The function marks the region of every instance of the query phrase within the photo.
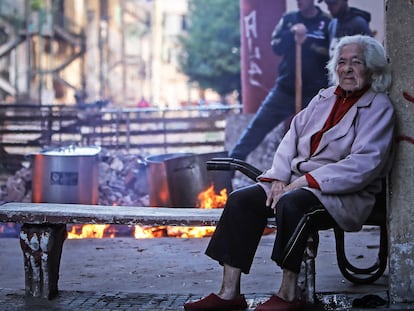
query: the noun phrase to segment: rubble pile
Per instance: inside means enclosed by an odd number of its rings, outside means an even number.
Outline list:
[[[17,171],[14,175],[8,177],[6,183],[3,185],[1,185],[0,192],[0,201],[13,202],[31,202],[31,189],[32,173],[31,168],[27,168],[23,167]]]
[[[136,155],[117,153],[113,153],[106,151],[102,151],[99,159],[99,197],[98,204],[103,205],[142,206],[149,206],[149,202],[148,185],[145,160],[142,156]],[[32,169],[30,166],[21,168],[13,175],[8,177],[4,185],[1,185],[0,192],[0,201],[13,202],[31,202],[32,194],[31,188],[32,178]]]
[[[149,206],[149,195],[146,163],[144,158],[138,155],[124,154],[116,154],[107,152],[101,158],[99,165],[99,205],[141,206]]]

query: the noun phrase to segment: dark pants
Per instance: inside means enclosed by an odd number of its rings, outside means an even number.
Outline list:
[[[233,191],[229,197],[220,220],[206,250],[206,254],[220,263],[241,269],[243,273],[249,273],[257,247],[267,223],[267,218],[275,216],[272,209],[266,206],[266,194],[262,187],[256,184]],[[301,263],[308,238],[310,234],[318,230],[332,227],[336,224],[320,202],[312,192],[303,189],[299,189],[287,193],[282,196],[276,206],[276,218],[277,230],[276,237],[271,258],[281,267],[296,273],[300,272]],[[300,229],[298,234],[294,235],[299,223]]]
[[[250,153],[263,141],[267,134],[273,130],[277,125],[293,116],[295,112],[295,95],[285,91],[280,87],[276,86],[270,90],[270,91],[246,129],[242,134],[238,141],[229,154],[229,157],[245,160]],[[302,107],[304,108],[317,93],[318,90],[310,92],[304,92],[302,98]]]

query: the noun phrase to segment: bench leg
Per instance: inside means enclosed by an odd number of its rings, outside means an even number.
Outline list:
[[[20,243],[23,253],[24,258],[25,280],[25,292],[27,296],[37,297],[51,299],[57,295],[58,291],[59,268],[63,244],[67,235],[66,224],[48,225],[25,224],[21,227],[20,236]]]

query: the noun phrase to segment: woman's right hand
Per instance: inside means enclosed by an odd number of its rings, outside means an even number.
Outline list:
[[[276,213],[275,208],[276,204],[281,196],[284,194],[286,185],[284,182],[277,180],[276,180],[272,182],[270,192],[267,198],[266,202],[266,206],[270,206]]]

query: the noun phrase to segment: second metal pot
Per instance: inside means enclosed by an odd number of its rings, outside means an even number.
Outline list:
[[[147,169],[150,201],[150,205],[156,207],[196,207],[199,194],[213,184],[217,193],[223,188],[227,188],[228,194],[231,190],[231,178],[229,172],[211,172],[207,171],[205,162],[212,158],[217,157],[223,157],[227,155],[225,152],[201,154],[185,153],[174,153],[151,156],[146,159],[148,167]]]

